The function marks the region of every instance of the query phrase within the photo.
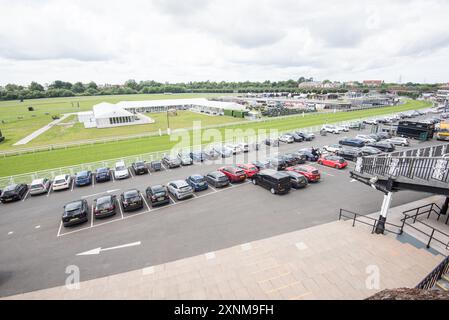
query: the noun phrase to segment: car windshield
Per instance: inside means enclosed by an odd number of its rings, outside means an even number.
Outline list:
[[[203,182],[204,180],[204,178],[200,176],[193,176],[191,177],[192,181],[199,183],[199,182]]]
[[[162,186],[155,186],[151,188],[152,192],[155,193],[165,193],[165,188]]]
[[[97,170],[97,173],[107,173],[108,171],[108,169],[106,168],[101,168]]]
[[[107,208],[112,204],[111,197],[112,196],[105,196],[107,197],[102,197],[98,199],[97,200],[96,205],[97,209],[102,209]]]
[[[31,184],[31,189],[38,189],[42,187],[42,184],[41,183],[37,183],[32,185]]]
[[[82,204],[82,202],[80,201],[75,201],[77,202],[73,202],[66,205],[65,209],[67,212],[77,210],[81,208]]]
[[[126,170],[125,166],[119,166],[117,167],[116,168],[117,171],[122,171]]]
[[[127,199],[134,198],[139,196],[139,194],[137,190],[131,190],[124,193],[124,198]]]
[[[142,162],[138,162],[134,165],[136,165],[136,167],[144,167],[144,163]]]
[[[82,171],[84,172],[79,172],[77,175],[78,178],[86,178],[88,176],[88,172],[86,171]]]
[[[59,180],[55,180],[55,184],[61,184],[66,182],[66,180],[64,179],[57,179]]]
[[[9,185],[11,186],[7,186],[4,190],[6,192],[10,191],[14,191],[16,189],[17,185]]]

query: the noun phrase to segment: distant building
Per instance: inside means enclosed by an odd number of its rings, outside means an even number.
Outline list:
[[[384,82],[383,80],[365,80],[364,79],[363,84],[370,87],[377,87],[381,86]]]

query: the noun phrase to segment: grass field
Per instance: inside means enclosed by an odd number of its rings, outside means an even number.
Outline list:
[[[93,145],[89,145],[73,148],[9,157],[0,159],[0,176],[6,176],[36,171],[85,163],[151,152],[161,151],[169,149],[177,143],[169,140],[169,136],[157,136],[147,138]],[[328,114],[317,114],[304,117],[299,116],[265,122],[249,122],[234,126],[219,129],[221,133],[228,129],[273,129],[286,130],[312,126],[373,116],[428,107],[430,104],[420,101],[408,101],[406,104],[398,106],[373,109],[342,113]],[[202,143],[207,143],[211,141],[202,141]]]
[[[221,96],[224,94],[175,94],[171,95],[157,94],[141,94],[137,95],[122,95],[108,96],[76,97],[60,98],[25,100],[24,102],[16,101],[0,101],[0,128],[6,138],[4,142],[0,144],[0,150],[8,150],[16,148],[12,145],[29,134],[52,121],[52,115],[60,115],[66,113],[70,113],[91,110],[93,105],[103,102],[115,103],[127,100],[145,100],[168,99],[198,98],[203,97],[207,98]],[[41,141],[42,144],[55,143],[55,141],[49,142],[44,137]],[[27,111],[30,106],[34,107],[34,111]],[[33,142],[33,146],[40,143]],[[89,137],[90,140],[96,137]],[[92,131],[90,134],[95,135]],[[76,127],[72,130],[76,131]],[[83,134],[88,135],[89,133]]]

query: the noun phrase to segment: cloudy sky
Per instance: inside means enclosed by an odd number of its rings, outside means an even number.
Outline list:
[[[250,0],[129,0],[125,1],[105,0],[0,0],[0,85],[11,83],[27,84],[32,81],[47,83],[57,79],[74,82],[121,83],[128,79],[166,81],[170,82],[204,80],[218,81],[273,80],[297,79],[301,76],[344,81],[349,80],[378,79],[394,82],[442,82],[449,82],[449,1],[441,0],[354,1]]]

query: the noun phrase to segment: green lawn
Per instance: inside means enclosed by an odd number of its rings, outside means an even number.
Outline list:
[[[0,144],[0,151],[17,148],[12,145],[29,134],[52,121],[51,115],[60,115],[64,113],[70,113],[82,111],[91,110],[93,105],[103,102],[115,103],[127,100],[145,100],[168,99],[198,98],[202,97],[207,98],[221,96],[224,94],[208,94],[174,94],[170,95],[156,94],[123,95],[107,96],[77,97],[42,99],[24,100],[24,102],[16,101],[0,101],[0,129],[6,138],[4,142]],[[56,143],[56,141],[45,141],[45,137],[42,142],[43,144]],[[34,107],[34,111],[27,111],[30,106]],[[88,139],[95,138],[94,136]],[[19,147],[21,148],[29,145]]]
[[[127,156],[170,149],[176,142],[170,142],[168,136],[158,136],[147,138],[93,145],[65,149],[3,158],[0,159],[0,176],[6,176],[29,172],[73,165]],[[313,126],[322,124],[362,118],[367,117],[422,108],[430,106],[430,104],[420,101],[410,101],[403,105],[343,113],[310,115],[305,117],[298,116],[261,123],[247,122],[237,126],[231,126],[225,128],[229,129],[238,128],[243,130],[248,129],[271,129],[288,130],[297,128]],[[220,132],[223,133],[226,129],[220,127]],[[207,143],[210,141],[201,141]]]

